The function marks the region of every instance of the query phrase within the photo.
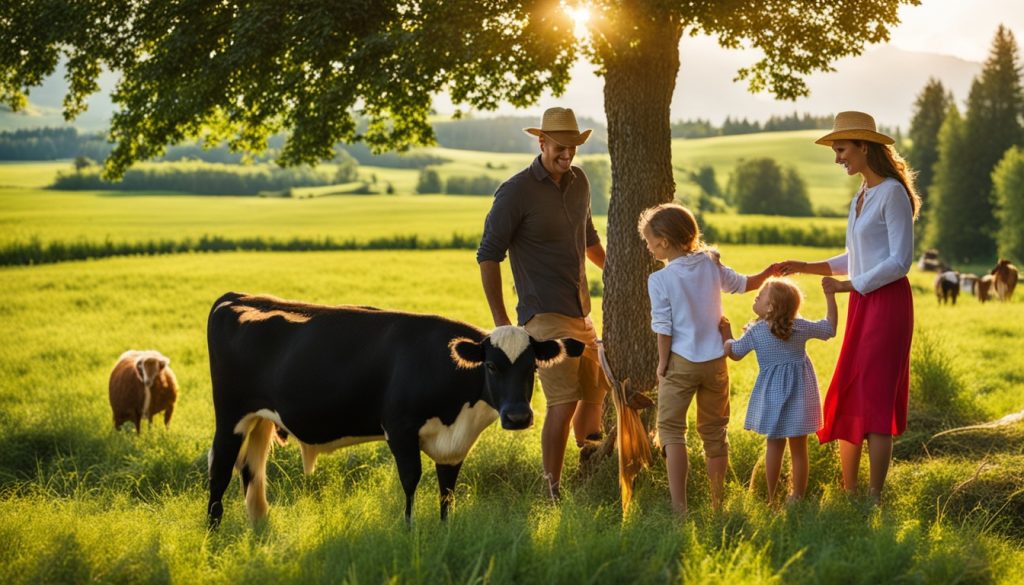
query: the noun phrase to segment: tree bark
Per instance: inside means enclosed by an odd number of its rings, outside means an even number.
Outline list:
[[[652,20],[644,22],[641,40],[628,47],[607,47],[601,56],[605,69],[604,100],[608,126],[608,144],[611,162],[612,185],[604,272],[603,333],[609,363],[618,381],[630,379],[632,389],[647,392],[657,384],[655,337],[650,328],[650,303],[647,290],[647,276],[658,267],[637,231],[638,215],[648,207],[673,200],[675,187],[672,166],[670,116],[670,106],[679,64],[678,50],[682,27],[672,19]]]

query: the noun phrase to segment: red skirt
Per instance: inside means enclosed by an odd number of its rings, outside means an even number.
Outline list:
[[[839,438],[859,445],[869,433],[899,436],[906,428],[910,370],[910,355],[913,327],[913,313],[912,294],[908,279],[904,277],[865,295],[854,291],[850,293],[846,331],[837,364],[823,404],[824,426],[817,434],[821,444]]]

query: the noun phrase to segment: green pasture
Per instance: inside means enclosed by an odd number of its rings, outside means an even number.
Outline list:
[[[810,498],[800,505],[772,510],[746,485],[764,449],[761,438],[741,429],[756,366],[753,356],[732,364],[731,468],[725,510],[717,516],[709,511],[699,440],[691,429],[691,516],[682,523],[670,515],[664,466],[659,459],[639,480],[636,501],[625,521],[620,516],[614,460],[607,460],[589,477],[579,476],[573,446],[567,455],[564,502],[554,507],[543,498],[539,444],[544,405],[539,390],[533,400],[538,419],[532,429],[514,433],[492,427],[485,431],[462,469],[452,519],[440,524],[433,467],[425,464],[411,528],[402,522],[403,497],[391,457],[384,443],[355,446],[321,458],[316,473],[305,478],[295,446],[274,449],[268,469],[271,515],[265,525],[249,527],[237,479],[226,494],[224,523],[217,533],[205,530],[206,454],[212,437],[213,417],[205,340],[205,318],[214,299],[227,290],[258,292],[322,303],[350,303],[442,314],[487,327],[490,323],[472,250],[183,254],[171,256],[114,258],[0,270],[0,442],[0,583],[126,582],[563,583],[854,583],[905,582],[1021,583],[1024,579],[1024,431],[955,434],[921,447],[921,433],[900,440],[884,508],[839,494],[835,447],[813,447]],[[928,401],[947,400],[965,423],[989,420],[1021,409],[1024,301],[984,304],[965,297],[957,307],[938,307],[930,290],[932,274],[911,273],[917,324],[911,427],[942,429],[952,424],[929,409]],[[113,431],[105,388],[113,360],[127,348],[157,348],[169,356],[182,390],[171,426]],[[821,259],[837,250],[771,246],[721,246],[722,261],[747,274],[783,258]],[[824,391],[839,348],[845,318],[841,318],[839,338],[808,346]],[[823,317],[825,304],[815,277],[798,277],[807,297],[804,316]],[[751,317],[752,295],[725,295],[726,314],[737,327]],[[594,318],[601,329],[601,298],[594,298]],[[120,197],[116,202],[125,208],[145,198]],[[943,380],[942,388],[922,387],[920,380]],[[506,300],[514,296],[506,271]],[[96,211],[93,222],[111,222]]]
[[[24,186],[0,188],[0,253],[32,244],[44,249],[57,244],[98,250],[94,255],[110,255],[101,249],[108,245],[178,243],[185,249],[196,249],[196,242],[205,237],[240,242],[246,239],[313,242],[352,242],[361,248],[374,239],[415,237],[421,242],[448,242],[457,236],[472,242],[479,238],[492,200],[489,196],[397,195],[329,195],[333,187],[305,188],[298,198],[231,196],[203,196],[160,192],[62,191]],[[811,241],[823,235],[826,241],[842,241],[846,222],[839,218],[792,218],[769,216],[709,214],[704,217],[710,242]],[[49,162],[1,166],[26,183],[46,183],[54,168]],[[607,217],[594,216],[597,229],[604,234]]]
[[[761,133],[693,140],[679,139],[673,140],[673,165],[678,169],[693,171],[703,165],[712,165],[721,188],[725,190],[729,177],[740,159],[773,158],[783,166],[793,166],[804,180],[814,209],[825,208],[835,210],[845,216],[851,198],[859,183],[859,179],[847,177],[844,169],[834,164],[834,155],[831,149],[814,144],[814,140],[823,134],[820,130]]]
[[[696,139],[673,139],[673,165],[676,170],[677,192],[688,193],[697,188],[687,180],[687,174],[703,165],[712,165],[721,188],[725,190],[730,176],[739,160],[763,157],[775,158],[780,164],[794,166],[806,182],[813,207],[837,210],[844,214],[857,182],[845,176],[843,169],[834,164],[831,150],[812,143],[822,131],[804,131],[778,132]],[[519,153],[503,153],[461,150],[430,146],[416,151],[444,158],[449,161],[435,166],[444,181],[451,176],[469,176],[487,175],[499,179],[507,178],[530,163],[534,155]],[[57,171],[68,171],[72,161],[30,163],[0,163],[0,187],[43,187],[51,183]],[[419,174],[419,169],[387,168],[367,165],[358,167],[362,180],[376,179],[381,192],[390,181],[398,194],[414,194]],[[578,152],[579,160],[607,157],[590,153],[584,145]],[[334,169],[330,164],[320,166],[325,170]]]

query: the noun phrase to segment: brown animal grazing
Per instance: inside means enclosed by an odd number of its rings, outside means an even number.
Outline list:
[[[955,305],[960,289],[960,275],[954,271],[945,271],[938,274],[935,280],[934,288],[939,304],[943,304],[951,300],[952,304]]]
[[[993,275],[985,275],[979,278],[975,286],[975,293],[980,302],[985,303],[990,297],[990,290],[992,287],[993,279]]]
[[[994,286],[995,292],[1000,301],[1004,302],[1011,300],[1019,276],[1018,269],[1008,260],[1001,258],[991,273],[994,280]]]
[[[164,415],[165,426],[168,426],[173,413],[178,393],[178,387],[176,377],[168,365],[169,359],[156,350],[128,350],[120,356],[111,373],[109,384],[109,398],[113,413],[114,429],[118,429],[127,421],[131,421],[139,434],[141,419],[146,418],[152,427],[152,417],[162,411]]]

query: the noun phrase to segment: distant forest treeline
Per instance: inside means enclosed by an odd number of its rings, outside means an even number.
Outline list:
[[[700,138],[768,132],[786,131],[812,129],[831,129],[834,118],[832,114],[816,116],[806,113],[802,115],[795,112],[787,116],[772,116],[763,124],[756,120],[752,122],[745,118],[741,119],[737,118],[727,117],[719,128],[713,125],[710,121],[698,118],[694,120],[679,120],[671,124],[671,134],[673,138]]]
[[[74,128],[41,128],[0,132],[0,160],[19,161],[69,159],[83,157],[98,161],[105,159],[113,148],[102,133],[80,133]],[[445,148],[493,152],[532,153],[536,150],[535,139],[523,132],[523,128],[534,126],[538,123],[534,117],[499,117],[495,118],[473,118],[436,122],[434,127],[438,143]],[[701,138],[717,136],[831,127],[833,117],[794,113],[789,116],[774,116],[764,123],[728,117],[720,127],[702,119],[676,121],[671,126],[673,138]],[[421,152],[373,154],[364,144],[338,144],[361,164],[397,168],[421,168],[446,162],[442,157]],[[171,161],[191,159],[214,163],[235,164],[242,162],[243,156],[222,146],[208,149],[193,143],[168,147],[165,155],[154,160]],[[588,118],[580,118],[581,129],[592,128],[594,132],[586,146],[587,154],[607,154],[607,130],[604,124]],[[256,162],[273,161],[284,142],[284,136],[276,136],[270,139],[267,152],[255,157]]]

